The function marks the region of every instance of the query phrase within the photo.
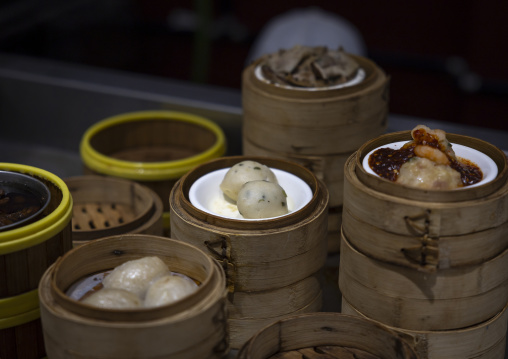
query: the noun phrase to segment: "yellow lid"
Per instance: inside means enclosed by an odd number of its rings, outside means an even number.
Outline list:
[[[107,118],[90,127],[84,134],[80,144],[80,151],[81,157],[85,165],[95,171],[107,175],[135,180],[154,181],[178,178],[186,173],[196,166],[218,157],[224,155],[226,148],[225,136],[222,130],[218,125],[211,121],[202,117],[187,113],[167,111],[142,111],[123,114]],[[91,145],[91,139],[98,133],[107,128],[127,122],[149,120],[151,119],[162,119],[170,121],[181,121],[201,126],[213,132],[216,137],[215,143],[207,150],[199,154],[178,160],[158,162],[138,162],[115,159],[104,155],[95,150]]]
[[[0,255],[15,252],[41,243],[61,232],[72,218],[72,198],[65,182],[55,175],[47,171],[35,167],[24,165],[8,163],[0,163],[0,170],[13,171],[39,177],[51,182],[57,186],[62,191],[62,199],[59,205],[51,213],[37,221],[21,227],[5,231],[0,231]]]

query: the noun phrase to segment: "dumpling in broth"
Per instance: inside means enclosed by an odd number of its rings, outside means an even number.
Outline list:
[[[258,180],[262,180],[275,183],[278,183],[275,174],[267,166],[255,161],[247,160],[236,164],[229,169],[220,185],[220,187],[226,196],[235,201],[237,201],[239,192],[241,188],[246,182]]]
[[[169,270],[166,264],[158,257],[153,256],[151,257],[144,257],[139,259],[128,261],[118,266],[108,275],[104,279],[102,283],[105,288],[123,289],[133,293],[143,298],[150,284],[150,281],[157,277],[167,273]]]
[[[256,219],[274,217],[286,214],[288,213],[287,198],[286,192],[284,190],[279,184],[275,183],[259,180],[248,182],[244,185],[243,185],[238,195],[237,205],[240,213],[244,218],[252,219]]]
[[[147,307],[151,307],[160,306],[172,303],[185,297],[193,293],[198,288],[197,284],[190,279],[184,278],[178,275],[169,274],[155,280],[150,286],[146,294],[144,305]]]
[[[114,309],[131,309],[141,307],[142,303],[139,297],[135,294],[125,290],[120,289],[108,288],[102,288],[101,290],[97,291],[86,297],[82,301],[83,303],[91,305],[96,307]]]

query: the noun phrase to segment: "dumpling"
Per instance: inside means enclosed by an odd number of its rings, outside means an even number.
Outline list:
[[[103,279],[102,283],[105,288],[123,289],[133,293],[143,298],[150,284],[150,281],[159,276],[166,274],[169,270],[166,264],[159,258],[155,256],[150,257],[144,257],[139,259],[128,261],[118,266],[108,275]]]
[[[244,184],[238,194],[237,206],[240,213],[244,218],[252,219],[256,219],[274,217],[286,214],[288,213],[287,196],[284,190],[278,183],[268,182],[261,180],[256,181],[251,181]]]
[[[140,298],[135,294],[125,290],[120,289],[108,288],[103,288],[95,292],[83,299],[82,302],[93,306],[102,308],[119,309],[128,309],[137,308],[142,306],[142,302]]]
[[[165,305],[174,302],[191,294],[197,290],[198,286],[191,279],[187,279],[180,276],[179,275],[169,274],[155,280],[150,286],[147,291],[144,303],[145,307],[152,307]]]
[[[258,180],[262,180],[275,183],[278,183],[275,174],[267,166],[255,161],[247,160],[236,164],[229,169],[220,185],[220,187],[226,196],[235,201],[237,201],[239,191],[246,182]]]
[[[459,172],[451,168],[450,166],[434,162],[426,158],[414,157],[401,166],[397,182],[404,185],[425,189],[444,190],[454,189],[462,186],[462,180]]]

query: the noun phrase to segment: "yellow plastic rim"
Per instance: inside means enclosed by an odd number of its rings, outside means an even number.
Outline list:
[[[0,318],[0,329],[5,329],[10,328],[24,324],[35,320],[40,318],[40,307],[22,314],[11,317],[5,318]]]
[[[55,175],[47,171],[35,167],[17,164],[7,163],[0,163],[0,170],[12,171],[40,177],[55,184],[62,191],[62,199],[59,205],[49,214],[43,218],[31,224],[10,230],[0,232],[0,255],[11,253],[31,247],[44,242],[63,230],[72,218],[72,208],[73,204],[71,195],[65,182]]]
[[[107,175],[135,180],[154,181],[178,178],[196,166],[210,160],[224,155],[226,148],[225,136],[221,128],[213,122],[202,117],[186,113],[167,111],[142,111],[123,114],[107,118],[90,127],[84,134],[80,144],[80,151],[81,157],[85,165],[95,171]],[[207,150],[197,155],[188,157],[180,160],[157,162],[139,162],[120,160],[106,156],[95,150],[91,145],[91,139],[98,133],[107,128],[128,122],[150,120],[153,119],[161,119],[171,121],[177,121],[186,122],[200,126],[209,130],[215,135],[216,139],[215,143]]]
[[[13,317],[33,310],[39,308],[38,290],[36,289],[16,296],[0,299],[0,318],[4,318]]]

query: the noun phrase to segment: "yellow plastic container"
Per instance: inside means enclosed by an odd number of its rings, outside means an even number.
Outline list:
[[[51,199],[39,220],[23,226],[0,231],[0,267],[7,269],[0,271],[0,358],[12,358],[16,357],[33,358],[40,358],[46,355],[42,339],[42,332],[37,289],[39,281],[47,268],[72,247],[71,223],[73,202],[69,191],[63,180],[51,173],[41,169],[25,165],[8,163],[0,163],[0,170],[22,173],[36,178],[41,181],[50,189]]]
[[[222,129],[215,123],[205,118],[187,113],[157,110],[126,113],[107,118],[91,126],[83,135],[80,146],[80,153],[84,166],[84,174],[97,174],[123,178],[136,181],[154,190],[160,197],[164,206],[163,220],[165,228],[169,228],[169,194],[174,184],[183,175],[198,165],[224,155],[226,151],[226,140]]]

